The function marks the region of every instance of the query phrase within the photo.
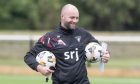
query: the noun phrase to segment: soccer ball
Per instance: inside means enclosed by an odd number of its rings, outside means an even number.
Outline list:
[[[36,61],[41,65],[46,66],[44,67],[54,68],[56,63],[56,59],[54,54],[52,52],[48,51],[43,51],[39,53],[36,57]]]
[[[94,42],[91,42],[87,44],[85,48],[85,54],[87,58],[87,61],[92,62],[92,63],[99,62],[101,59],[102,48],[98,43]]]

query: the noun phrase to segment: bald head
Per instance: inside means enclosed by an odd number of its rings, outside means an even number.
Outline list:
[[[66,4],[65,7],[64,5],[61,11],[61,26],[65,28],[66,29],[75,29],[76,27],[77,22],[78,24],[79,18],[79,12],[77,8],[78,7],[73,6],[75,5],[70,4]]]
[[[64,5],[61,11],[61,16],[67,15],[68,13],[73,12],[80,14],[79,13],[79,12],[76,6],[75,6],[71,4],[67,4],[65,5]]]

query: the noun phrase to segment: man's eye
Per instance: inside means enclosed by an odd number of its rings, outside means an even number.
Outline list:
[[[69,18],[74,19],[76,17],[71,17]]]
[[[72,19],[79,19],[79,17],[69,17]]]
[[[79,17],[76,17],[76,19],[79,19]]]

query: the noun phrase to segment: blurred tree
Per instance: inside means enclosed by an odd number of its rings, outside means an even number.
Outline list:
[[[37,0],[39,1],[38,6],[38,12],[40,20],[39,19],[40,23],[40,27],[44,29],[48,29],[46,28],[51,29],[54,27],[55,27],[59,20],[58,17],[59,19],[59,15],[60,11],[58,10],[60,10],[60,6],[59,1],[55,0]]]
[[[55,0],[12,0],[8,1],[4,0],[0,0],[0,22],[3,22],[0,25],[0,26],[4,25],[4,26],[8,24],[10,26],[8,27],[9,26],[5,26],[9,28],[8,29],[12,27],[13,29],[13,27],[18,29],[23,28],[32,29],[30,30],[43,29],[53,29],[51,28],[55,26],[55,25],[58,20],[58,9],[60,9],[60,6],[59,1]],[[16,25],[12,25],[11,27],[11,23]],[[3,28],[2,26],[1,28]]]
[[[140,30],[140,23],[139,25],[140,19],[140,0],[79,0],[81,1],[77,0],[10,0],[8,1],[4,0],[0,0],[0,28],[15,29],[28,29],[35,30],[42,29],[42,30],[46,29],[50,29],[54,28],[58,23],[59,25],[59,18],[61,7],[65,4],[69,3],[73,4],[77,6],[80,12],[80,21],[79,23],[80,25],[92,30],[100,30],[100,31],[104,30],[108,30],[112,31],[117,30]]]
[[[140,30],[140,23],[139,25],[140,19],[140,7],[139,3],[140,5],[140,0],[135,0],[135,5],[133,9],[129,9],[131,10],[129,12],[132,18],[133,19],[131,23],[126,23],[124,24],[125,28],[125,30]]]
[[[91,15],[93,19],[92,18],[91,28],[96,28],[96,30],[123,30],[124,26],[122,25],[125,23],[131,23],[132,21],[132,17],[130,15],[129,10],[133,8],[134,8],[135,5],[133,0],[90,0],[89,2],[85,2],[85,3],[87,7],[87,9],[85,9],[90,15],[91,13]],[[90,8],[92,9],[89,9]]]
[[[81,15],[80,19],[81,19],[80,21],[82,24],[83,25],[90,29],[99,30],[126,30],[130,29],[131,31],[131,28],[135,27],[135,29],[140,29],[139,25],[140,27],[139,20],[137,18],[139,17],[138,12],[140,10],[140,6],[137,4],[140,4],[140,0],[87,0],[80,0],[82,1],[76,0],[73,1],[69,0],[62,0],[68,3],[72,3],[76,5],[80,8]],[[130,12],[134,11],[133,12],[133,13]]]

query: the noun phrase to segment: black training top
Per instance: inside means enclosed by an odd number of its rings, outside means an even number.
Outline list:
[[[32,49],[28,52],[24,58],[24,60],[32,69],[36,70],[38,63],[35,58],[39,52],[46,50],[51,51],[56,57],[56,69],[54,73],[52,75],[52,79],[56,81],[62,82],[62,84],[65,82],[69,84],[73,84],[74,81],[77,81],[77,84],[85,84],[79,81],[83,79],[88,80],[87,77],[87,72],[85,64],[86,59],[85,52],[85,45],[90,42],[97,42],[97,40],[89,33],[82,28],[79,28],[79,27],[73,30],[67,30],[59,26],[58,28],[51,32],[46,33],[45,35],[41,37]]]

